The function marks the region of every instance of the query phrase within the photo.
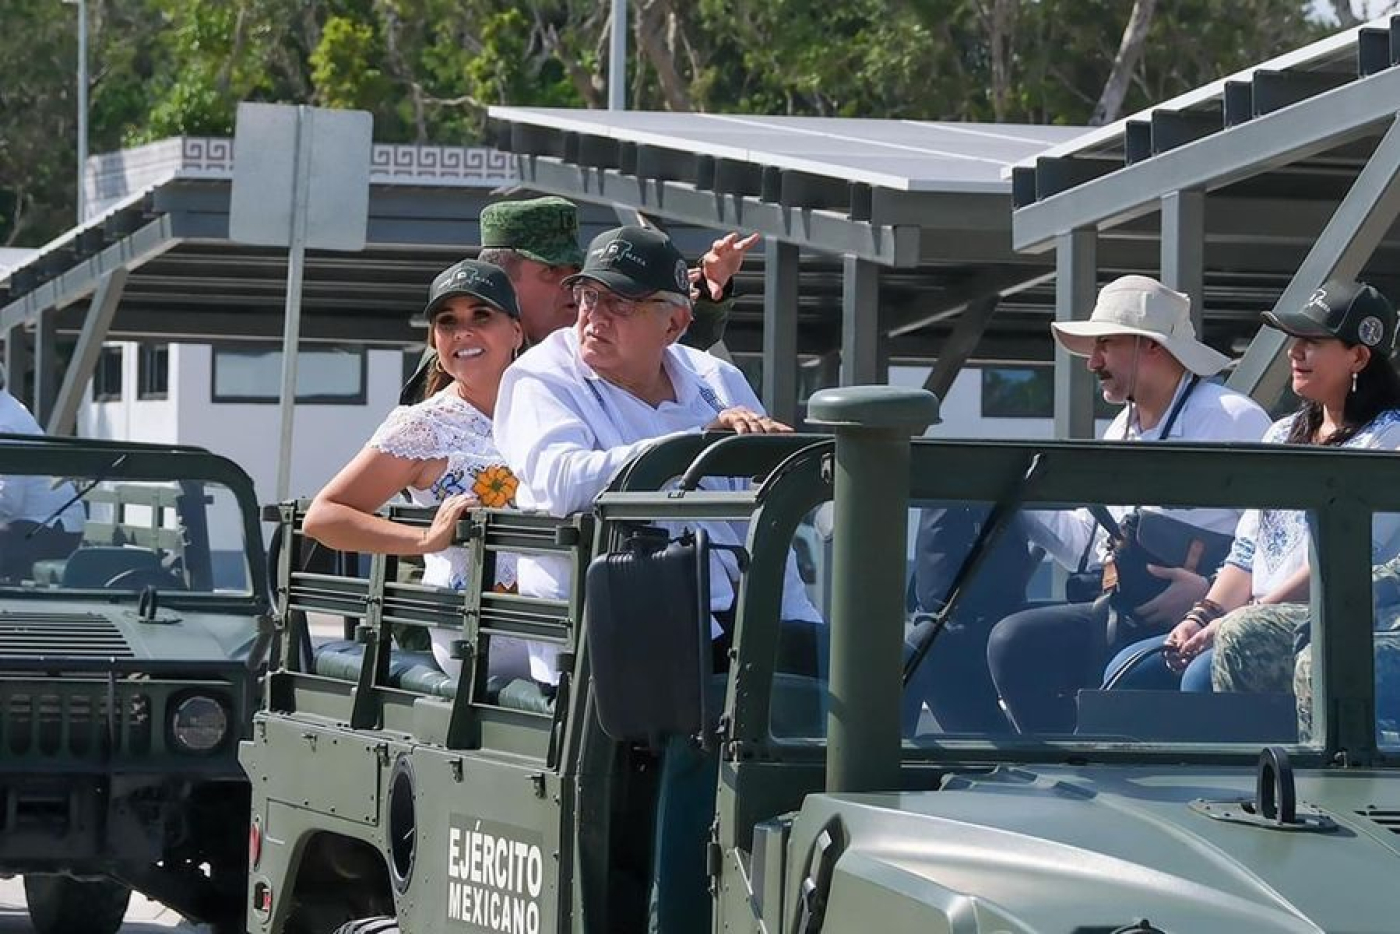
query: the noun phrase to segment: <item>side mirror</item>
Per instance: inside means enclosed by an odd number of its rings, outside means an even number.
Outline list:
[[[712,666],[708,596],[708,550],[703,532],[671,542],[663,529],[645,527],[630,536],[623,549],[597,557],[590,563],[586,577],[585,629],[593,677],[592,683],[602,730],[618,741],[656,743],[669,736],[703,734],[706,724],[705,693]]]

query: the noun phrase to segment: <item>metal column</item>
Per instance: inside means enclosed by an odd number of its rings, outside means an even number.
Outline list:
[[[765,267],[762,378],[762,401],[770,414],[783,423],[796,426],[798,415],[798,367],[797,344],[799,281],[799,251],[798,246],[769,237],[765,241]]]
[[[32,412],[40,424],[46,423],[54,405],[59,379],[59,362],[57,348],[57,313],[55,309],[49,309],[38,316],[35,328],[34,351],[34,392]]]
[[[1205,194],[1198,189],[1170,193],[1162,198],[1161,225],[1161,271],[1163,284],[1189,296],[1191,303],[1191,321],[1198,337],[1203,335],[1204,308],[1203,299],[1204,282]]]
[[[842,336],[840,381],[843,386],[879,383],[880,357],[878,346],[880,337],[879,326],[879,266],[847,254],[843,264]]]
[[[1090,315],[1097,293],[1097,235],[1094,229],[1081,229],[1057,237],[1056,254],[1056,321],[1082,320]],[[1055,355],[1054,404],[1054,431],[1057,438],[1092,438],[1094,434],[1093,397],[1095,380],[1085,366],[1084,360],[1071,356],[1057,345]]]
[[[5,388],[12,395],[27,406],[32,406],[33,400],[28,379],[28,372],[32,364],[32,356],[28,335],[23,325],[16,325],[6,332],[3,360]]]
[[[1274,309],[1298,308],[1329,278],[1355,279],[1400,213],[1400,120],[1391,125],[1279,299]],[[1283,352],[1289,338],[1280,331],[1265,327],[1258,332],[1229,382],[1230,386],[1247,393],[1268,408],[1280,397],[1288,377],[1287,359]]]
[[[46,415],[46,432],[51,435],[68,435],[74,432],[77,409],[94,372],[104,342],[122,295],[128,276],[128,269],[120,267],[102,277],[93,295],[91,304],[52,411]]]

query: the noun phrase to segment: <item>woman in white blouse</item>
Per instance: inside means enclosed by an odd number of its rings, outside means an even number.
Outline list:
[[[404,555],[425,555],[423,583],[459,589],[466,587],[466,549],[450,545],[457,518],[470,506],[513,507],[517,481],[497,451],[492,436],[492,422],[501,375],[520,349],[524,339],[515,292],[504,270],[487,263],[465,259],[440,273],[434,280],[425,313],[429,323],[429,343],[438,358],[421,403],[395,408],[359,453],[318,493],[305,518],[305,533],[336,549]],[[439,506],[431,526],[424,528],[397,523],[373,513],[401,490],[407,490],[415,504]],[[492,673],[515,678],[528,672],[524,644],[504,637],[491,642]],[[462,664],[449,652],[457,633],[431,629],[433,655],[444,672],[456,679]],[[500,555],[497,560],[495,588],[515,589],[515,563],[511,555]]]
[[[1302,309],[1265,313],[1265,322],[1291,336],[1288,352],[1294,393],[1304,401],[1297,413],[1275,422],[1263,438],[1265,442],[1383,450],[1400,449],[1400,377],[1392,362],[1396,336],[1396,314],[1390,303],[1373,286],[1333,280],[1317,291]],[[1206,595],[1165,638],[1167,667],[1187,673],[1183,687],[1207,690],[1206,675],[1218,691],[1267,682],[1272,690],[1289,691],[1293,667],[1293,613],[1271,609],[1276,604],[1307,604],[1309,584],[1307,519],[1303,512],[1288,510],[1247,510],[1239,522],[1232,551]],[[1396,530],[1379,521],[1373,533],[1376,563],[1393,556]],[[1149,643],[1126,648],[1116,662]],[[1132,678],[1133,686],[1146,686],[1140,678]],[[1267,672],[1277,668],[1277,679]]]

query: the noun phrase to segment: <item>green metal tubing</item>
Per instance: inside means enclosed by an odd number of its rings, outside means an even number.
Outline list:
[[[818,392],[809,403],[810,421],[835,425],[834,488],[833,592],[831,605],[827,791],[856,792],[897,789],[900,781],[900,700],[910,465],[910,437],[937,420],[937,400],[931,393],[880,387],[859,387]]]
[[[835,458],[835,496],[834,581],[831,614],[830,710],[828,724],[827,790],[835,792],[897,788],[899,777],[901,629],[889,624],[904,619],[904,548],[893,549],[895,541],[902,544],[907,533],[907,497],[895,494],[906,489],[909,466],[909,438],[894,432],[847,429],[838,433]]]

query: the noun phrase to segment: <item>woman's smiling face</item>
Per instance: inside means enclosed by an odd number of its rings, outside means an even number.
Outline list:
[[[520,322],[484,301],[470,296],[456,296],[446,301],[431,319],[431,342],[438,355],[442,369],[455,380],[469,388],[495,386],[523,340]]]

